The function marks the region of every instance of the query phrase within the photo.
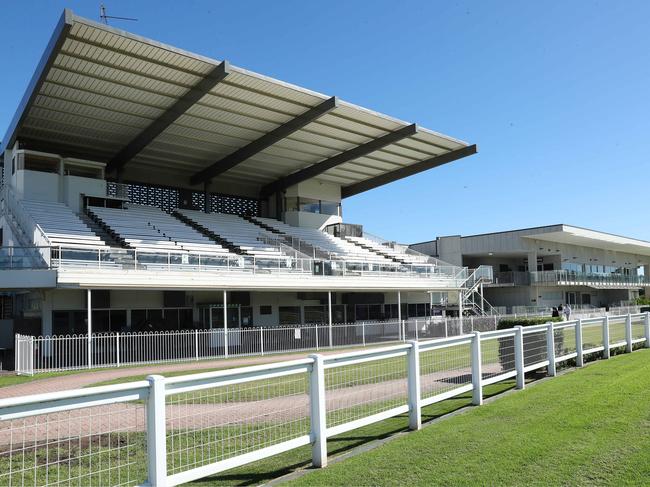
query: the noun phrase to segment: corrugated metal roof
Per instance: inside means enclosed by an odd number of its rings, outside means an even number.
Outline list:
[[[149,126],[162,116],[210,73],[220,62],[76,16],[67,10],[56,30],[4,140],[4,144],[19,140],[45,147],[109,161]],[[187,178],[325,101],[328,96],[232,66],[227,75],[163,130],[129,161],[127,166],[158,167],[177,172],[180,178]],[[252,183],[261,186],[404,127],[410,124],[346,102],[339,102],[335,108],[219,175],[220,180]],[[315,178],[346,185],[369,179],[468,146],[465,142],[420,127],[416,134],[325,171]]]

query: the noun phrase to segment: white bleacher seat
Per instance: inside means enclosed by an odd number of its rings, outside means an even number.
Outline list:
[[[56,202],[32,200],[22,200],[21,204],[25,210],[41,228],[52,245],[82,249],[86,248],[91,249],[106,247],[105,242],[99,237],[65,204]]]
[[[406,253],[387,245],[384,245],[377,241],[362,237],[355,237],[349,236],[345,238],[348,240],[373,249],[378,252],[388,255],[405,263],[412,264],[424,264],[428,263],[428,257],[416,255]]]
[[[368,262],[379,264],[388,264],[393,262],[389,259],[374,252],[363,248],[315,228],[301,227],[295,227],[274,219],[257,217],[256,220],[285,234],[301,239],[309,244],[333,255],[333,257],[350,261]]]
[[[263,257],[276,258],[285,256],[281,250],[277,247],[264,242],[262,236],[270,238],[276,238],[278,237],[239,216],[230,214],[216,213],[207,213],[199,211],[182,209],[177,211],[201,226],[218,235],[251,255],[258,257]]]
[[[125,209],[121,209],[98,207],[88,207],[91,211],[131,247],[141,250],[166,252],[171,251],[185,251],[197,253],[228,255],[229,251],[183,222],[156,207],[128,204]]]

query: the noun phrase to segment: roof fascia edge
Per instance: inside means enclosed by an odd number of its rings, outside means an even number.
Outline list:
[[[76,17],[72,10],[65,8],[41,57],[18,107],[8,127],[0,146],[0,150],[5,150],[12,147],[16,139],[16,131],[26,116],[44,81],[48,71],[62,45],[67,33],[70,29],[75,21]]]

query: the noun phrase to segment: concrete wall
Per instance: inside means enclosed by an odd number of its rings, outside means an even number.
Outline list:
[[[106,180],[87,178],[76,176],[63,176],[64,198],[64,202],[71,208],[73,212],[78,213],[81,209],[81,195],[102,197],[106,197]]]

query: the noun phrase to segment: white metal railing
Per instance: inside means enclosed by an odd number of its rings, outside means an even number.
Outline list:
[[[362,322],[350,323],[319,324],[245,328],[213,329],[199,329],[172,331],[93,333],[88,341],[88,334],[41,336],[16,335],[15,369],[19,374],[31,375],[45,372],[126,366],[143,364],[206,360],[237,356],[266,355],[276,353],[357,346],[362,347],[383,343],[457,336],[478,331],[484,332],[496,330],[502,320],[527,316],[523,315],[506,315],[502,316],[431,317],[415,318],[399,321]],[[589,318],[605,314],[577,313],[575,318]]]
[[[312,355],[303,359],[167,378],[155,374],[142,381],[0,400],[0,485],[131,485],[174,486],[212,475],[309,444],[314,467],[327,466],[327,442],[330,437],[398,415],[407,414],[411,431],[420,429],[422,407],[471,392],[473,405],[482,405],[484,386],[514,378],[517,390],[526,388],[525,373],[545,368],[549,376],[556,375],[558,365],[573,360],[578,368],[597,351],[608,359],[611,348],[622,347],[630,353],[636,343],[650,348],[650,313],[643,313],[513,328],[432,340],[412,341],[392,346],[331,355]]]
[[[641,286],[650,285],[650,278],[646,276],[611,273],[604,274],[577,272],[565,270],[555,270],[551,271],[539,271],[530,273],[531,283],[563,284],[572,284],[585,285],[593,287],[606,286],[631,286],[629,285]]]
[[[258,256],[180,251],[159,251],[74,245],[48,245],[32,248],[42,254],[49,267],[61,269],[112,269],[146,271],[191,272],[206,272],[258,274],[281,273],[306,274],[320,276],[374,276],[446,280],[449,287],[456,288],[462,285],[467,275],[467,269],[454,266],[440,266],[428,264],[399,264],[390,262],[380,263],[369,261],[304,259],[287,256]],[[8,247],[1,247],[5,253],[10,252]],[[31,247],[20,247],[25,251]]]
[[[261,355],[298,351],[373,345],[379,343],[405,341],[410,338],[443,336],[440,325],[430,320],[420,319],[378,322],[362,322],[351,324],[316,324],[304,326],[288,326],[223,329],[202,329],[174,331],[116,333],[101,333],[91,334],[89,343],[88,334],[43,336],[16,335],[15,356],[15,369],[17,373],[27,375],[54,371],[77,370],[91,368],[120,367],[132,365],[171,362],[194,361],[240,356]]]

